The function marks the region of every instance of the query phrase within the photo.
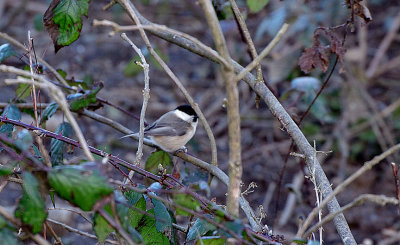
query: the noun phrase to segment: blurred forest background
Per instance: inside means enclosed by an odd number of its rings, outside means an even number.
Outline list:
[[[324,170],[334,187],[372,158],[398,142],[400,137],[400,6],[397,0],[368,0],[367,4],[373,19],[368,25],[359,19],[355,21],[354,32],[348,32],[345,42],[346,53],[336,66],[328,84],[303,122],[301,128],[311,144],[315,141],[316,150],[327,152],[319,155]],[[43,58],[54,67],[64,70],[69,78],[87,81],[101,81],[104,85],[98,96],[138,116],[142,105],[143,71],[133,62],[139,58],[119,35],[108,35],[112,28],[103,26],[91,26],[92,20],[111,20],[121,25],[133,25],[120,6],[116,5],[107,11],[102,10],[107,1],[91,1],[87,18],[84,22],[80,38],[70,46],[61,49],[55,54],[51,39],[43,29],[42,19],[49,3],[44,0],[0,0],[0,31],[8,34],[23,43],[27,43],[27,31],[31,31],[36,55]],[[304,218],[315,205],[314,185],[305,177],[305,166],[301,159],[291,156],[284,163],[292,141],[262,101],[256,109],[255,95],[244,82],[239,82],[244,191],[252,181],[258,186],[246,198],[255,210],[262,204],[267,217],[262,220],[277,234],[291,239],[297,231],[299,219]],[[327,72],[316,69],[306,75],[299,69],[298,60],[305,48],[311,47],[315,29],[320,26],[331,27],[346,23],[350,15],[343,1],[319,0],[271,0],[264,8],[250,10],[245,1],[236,1],[244,15],[257,50],[261,51],[270,41],[284,23],[290,23],[289,29],[275,48],[261,63],[266,82],[292,117],[298,120],[308,107],[333,66],[335,55],[329,56],[330,65]],[[225,90],[218,65],[177,46],[150,35],[152,45],[180,79],[203,111],[217,140],[219,168],[228,172],[228,141],[226,112],[224,108]],[[201,9],[194,0],[134,0],[135,5],[144,16],[153,22],[190,34],[213,48],[213,41]],[[367,203],[345,212],[345,216],[358,243],[371,244],[398,244],[400,237],[400,223],[398,207],[391,205],[383,206]],[[126,33],[144,53],[150,65],[150,99],[146,115],[147,122],[151,122],[167,111],[187,102],[170,79],[149,54],[137,31]],[[359,178],[338,196],[339,204],[344,205],[364,193],[382,194],[393,197],[397,195],[391,163],[400,164],[399,154],[395,154]],[[89,144],[133,162],[138,143],[130,139],[118,139],[123,135],[110,127],[82,116],[77,119]],[[245,67],[251,61],[227,1],[215,0],[231,57]],[[188,144],[189,153],[209,162],[211,158],[209,141],[200,123],[195,136]],[[95,111],[137,131],[140,123],[111,106],[105,106]],[[183,177],[206,184],[208,175],[204,171],[175,159]],[[21,193],[17,184],[10,183],[0,194],[0,206],[10,206]],[[207,192],[221,204],[225,203],[227,188],[215,179]],[[0,99],[2,107],[16,96],[17,86],[8,86],[1,82]],[[341,244],[333,225],[330,223],[324,227],[324,244]],[[74,233],[66,233],[72,244],[95,244],[94,240],[81,237]],[[47,123],[47,129],[53,132],[64,117],[59,111]],[[13,57],[3,63],[22,68],[27,64],[22,52],[20,58]],[[79,155],[74,153],[65,157],[71,163],[80,162]],[[110,176],[123,179],[115,168],[107,166]],[[69,225],[78,226],[78,218],[71,214]],[[33,118],[24,113],[22,121],[31,124]],[[52,102],[43,92],[39,100],[44,103]],[[153,149],[145,146],[144,159],[148,157]],[[8,77],[6,73],[0,73],[0,81]],[[342,41],[344,31],[338,31],[338,36]],[[7,42],[0,39],[0,45]]]

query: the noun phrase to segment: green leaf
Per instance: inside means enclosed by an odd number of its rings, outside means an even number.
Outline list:
[[[35,154],[35,157],[41,161],[43,162],[43,157],[41,153],[37,147],[37,146],[33,144],[32,147],[33,145],[33,150]]]
[[[168,54],[164,54],[160,49],[156,48],[155,51],[166,64],[168,64],[169,60],[169,58]],[[153,56],[150,56],[150,61],[154,66],[155,68],[159,70],[163,70],[162,66],[161,66]]]
[[[198,245],[221,245],[226,244],[226,239],[224,238],[203,238],[199,240],[197,240],[195,244]]]
[[[0,240],[2,245],[17,245],[22,244],[18,241],[17,237],[16,232],[12,231],[11,229],[4,227],[6,228],[0,228]]]
[[[144,214],[144,213],[139,211],[139,210],[144,211],[146,211],[146,202],[142,194],[140,194],[140,198],[133,204],[128,200],[129,205],[133,206],[133,208],[130,208],[129,211],[129,220],[130,224],[133,228],[137,228],[140,221],[143,218]]]
[[[45,208],[45,203],[40,194],[39,189],[39,184],[36,178],[32,174],[28,172],[23,172],[23,195],[21,199],[15,212],[15,217],[20,218],[23,223],[29,225],[32,229],[32,233],[39,233],[42,229],[43,223],[46,219],[47,215]]]
[[[306,244],[307,242],[307,240],[300,238],[297,238],[293,239],[293,242],[299,244]]]
[[[8,104],[4,110],[2,114],[2,116],[4,116],[8,118],[8,119],[19,120],[20,120],[21,116],[21,115],[20,111],[16,105],[12,104]],[[10,137],[13,130],[14,125],[12,124],[3,124],[2,122],[0,129],[0,134],[7,134],[7,137]]]
[[[131,210],[128,206],[126,200],[122,194],[118,191],[114,191],[115,200],[117,204],[116,207],[117,214],[123,228],[130,234],[133,239],[134,242],[138,243],[142,243],[144,241],[143,240],[139,232],[134,229],[131,224],[131,221],[130,216]],[[144,209],[146,208],[144,204]]]
[[[247,0],[246,2],[248,7],[252,13],[256,13],[260,11],[268,4],[269,0]]]
[[[172,229],[172,223],[170,215],[167,209],[164,204],[160,201],[156,199],[152,198],[152,202],[154,206],[155,219],[156,221],[155,225],[158,232],[166,233],[170,233]]]
[[[105,241],[108,236],[115,230],[106,220],[106,219],[97,212],[96,212],[93,217],[93,229],[97,237],[100,244],[104,244]],[[104,208],[107,212],[111,214],[111,208],[109,204],[104,207]]]
[[[158,174],[158,167],[160,163],[162,165],[164,169],[166,169],[169,174],[171,172],[173,167],[173,163],[171,158],[168,153],[165,152],[160,150],[161,151],[157,151],[150,155],[147,160],[145,165],[145,169],[150,172],[156,174]]]
[[[145,215],[141,221],[137,230],[142,236],[144,243],[145,244],[149,245],[153,244],[162,245],[168,245],[170,244],[168,238],[163,234],[157,231],[156,227],[155,226],[156,220],[152,217]],[[155,210],[151,209],[147,212],[154,215],[154,211]]]
[[[18,98],[22,100],[26,99],[31,93],[31,86],[30,84],[20,83],[17,88],[15,93]]]
[[[101,83],[96,83],[91,90],[85,90],[84,94],[80,93],[72,94],[67,96],[67,100],[68,100],[70,105],[70,109],[73,111],[77,111],[81,109],[86,108],[91,105],[97,102],[96,94],[102,89],[104,85]]]
[[[44,15],[43,20],[46,30],[50,35],[53,41],[55,48],[55,53],[61,48],[69,45],[79,38],[79,36],[82,29],[82,22],[81,18],[83,15],[87,17],[87,13],[90,0],[53,0],[50,4]]]
[[[0,176],[2,176],[11,175],[13,172],[13,168],[6,166],[0,166]]]
[[[13,48],[10,44],[7,43],[0,46],[0,63],[2,63],[5,59],[9,57],[17,54]]]
[[[143,69],[143,68],[134,62],[141,60],[139,59],[141,58],[137,55],[129,61],[125,66],[123,72],[126,77],[131,77],[135,76],[144,70]]]
[[[82,210],[87,211],[91,210],[94,204],[103,197],[104,197],[112,193],[113,189],[107,182],[105,178],[101,176],[96,172],[90,171],[85,171],[75,166],[55,166],[50,172],[48,177],[50,186],[53,187],[57,194],[62,198],[67,200],[81,208]]]
[[[50,147],[50,151],[51,161],[53,166],[62,165],[63,163],[63,154],[65,143],[62,141],[52,138],[51,140]],[[59,125],[54,133],[61,135],[62,135],[69,138],[72,133],[72,127],[68,122],[64,122],[60,124]]]
[[[238,234],[242,234],[243,228],[244,228],[240,220],[236,220],[232,222],[226,222],[223,224],[225,228],[227,228],[233,232],[233,233]],[[219,228],[221,235],[222,235],[226,237],[231,237],[231,235],[224,230],[220,229]]]
[[[16,140],[15,141],[15,145],[22,150],[26,150],[30,148],[31,148],[32,144],[33,144],[33,140],[32,136],[28,130],[26,129],[21,129],[17,134]]]
[[[197,218],[194,224],[190,228],[187,235],[186,240],[187,241],[195,240],[195,239],[200,237],[204,235],[209,231],[211,230],[215,230],[216,228],[215,226],[202,219],[198,218]],[[211,215],[205,215],[210,218],[211,218]]]
[[[46,122],[57,110],[58,108],[58,104],[55,102],[53,102],[49,104],[42,113],[40,121],[40,124],[42,124]]]
[[[145,211],[146,209],[146,202],[144,198],[143,194],[130,190],[124,191],[124,195],[127,200],[129,205],[135,207],[130,209],[129,215],[130,219],[130,223],[133,228],[136,228],[144,215],[143,213],[138,211],[139,210]]]
[[[200,205],[199,201],[195,199],[190,195],[182,193],[178,193],[178,194],[173,195],[173,202],[177,204],[192,210],[195,211],[199,211],[200,209]],[[185,211],[181,210],[182,209],[177,208],[176,213],[178,215],[184,215],[186,216],[191,215]]]

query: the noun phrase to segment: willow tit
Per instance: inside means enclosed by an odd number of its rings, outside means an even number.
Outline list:
[[[168,112],[163,115],[157,120],[151,124],[147,126],[144,130],[144,135],[150,138],[153,143],[163,150],[167,152],[175,152],[182,149],[186,150],[185,144],[194,136],[198,122],[198,117],[196,113],[193,108],[189,105],[179,105],[175,110]],[[122,138],[127,137],[134,135],[138,135],[136,134],[127,135]]]

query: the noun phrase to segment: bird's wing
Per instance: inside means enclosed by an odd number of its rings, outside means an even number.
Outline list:
[[[148,136],[180,136],[184,135],[190,125],[190,124],[185,121],[181,119],[176,117],[173,113],[174,112],[169,112],[165,114],[152,124],[145,128],[145,135]],[[172,128],[171,125],[175,125]]]

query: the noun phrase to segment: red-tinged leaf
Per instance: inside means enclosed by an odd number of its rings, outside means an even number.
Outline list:
[[[346,50],[343,46],[343,42],[339,39],[337,35],[331,31],[327,33],[329,37],[330,41],[330,51],[338,56],[339,60],[341,60],[342,62]]]
[[[87,16],[88,6],[89,0],[53,0],[50,4],[43,17],[43,22],[46,30],[50,35],[54,45],[56,53],[60,48],[69,45],[79,38],[80,33],[82,29],[82,23],[81,16]]]
[[[313,46],[310,48],[306,49],[300,58],[298,63],[300,67],[303,72],[308,73],[313,69],[316,68],[320,68],[324,73],[328,68],[329,62],[328,57],[328,53],[329,47],[325,46],[322,46],[316,36]]]

